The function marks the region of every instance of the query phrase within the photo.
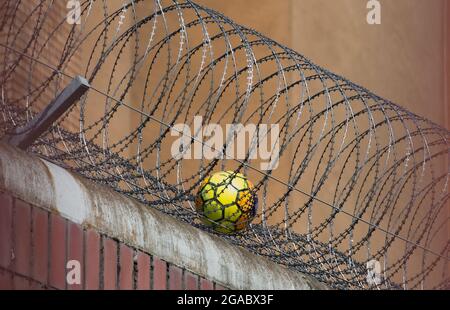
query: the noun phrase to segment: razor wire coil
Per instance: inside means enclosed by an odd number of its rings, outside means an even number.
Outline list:
[[[63,4],[49,0],[19,1],[5,0],[0,8],[1,92],[1,136],[27,123],[77,74],[86,77],[92,86],[86,95],[31,147],[33,152],[144,203],[203,229],[192,206],[196,191],[203,178],[216,170],[242,171],[253,181],[260,197],[260,208],[257,218],[247,231],[222,237],[285,266],[311,275],[334,288],[350,289],[367,288],[395,289],[448,288],[449,214],[448,177],[449,131],[313,63],[303,56],[251,29],[241,26],[219,13],[190,1],[137,0],[108,2],[103,0],[80,1],[79,24],[68,25]],[[176,128],[179,122],[193,128],[196,116],[202,116],[202,125],[227,123],[256,125],[256,133],[249,141],[244,158],[228,157],[227,150],[237,139],[238,132],[227,134],[218,147],[202,140],[202,128],[196,128],[186,135]],[[261,125],[279,124],[279,154],[270,153],[279,160],[277,169],[260,170],[261,160],[252,156],[262,144],[258,136]],[[174,134],[181,133],[189,140],[189,150],[195,153],[195,146],[223,155],[212,159],[175,158],[170,152]],[[368,281],[368,264],[375,261],[383,265],[376,281]]]

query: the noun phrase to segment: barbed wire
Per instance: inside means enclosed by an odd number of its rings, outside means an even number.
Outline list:
[[[239,163],[244,167],[254,170],[270,179],[275,181],[291,189],[311,198],[352,218],[373,227],[382,232],[393,236],[424,250],[442,258],[449,260],[450,258],[437,253],[432,250],[396,234],[386,230],[379,226],[369,222],[361,218],[339,209],[325,201],[324,201],[317,197],[312,196],[299,188],[293,187],[283,181],[263,172],[263,171],[252,166],[243,161],[236,159],[225,153],[224,156]],[[112,100],[117,102],[122,105],[155,121],[165,126],[178,133],[183,134],[183,132],[159,120],[154,117],[136,109],[131,106],[112,97],[102,91],[90,86],[89,88]],[[200,143],[204,146],[213,151],[220,151],[220,150],[190,135],[184,135],[193,141]],[[33,59],[34,61],[39,62],[47,67],[56,71],[60,74],[64,75],[69,78],[73,79],[74,77],[66,74],[54,68],[50,65],[40,62],[39,60]],[[154,193],[159,198],[169,203],[170,201]],[[28,55],[24,54],[19,51],[15,50],[16,53],[21,54],[25,57],[29,57]],[[4,45],[0,43],[0,45],[8,49],[14,50]],[[195,200],[191,195],[190,200]],[[138,187],[135,183],[131,185]],[[146,189],[140,188],[142,192]],[[18,134],[17,130],[14,134]]]
[[[448,288],[448,219],[448,130],[420,117],[313,63],[300,54],[269,39],[255,31],[238,25],[223,15],[189,1],[85,1],[80,3],[80,25],[67,23],[65,5],[42,0],[33,3],[7,0],[2,6],[0,41],[4,54],[1,78],[2,135],[26,123],[58,94],[69,78],[78,74],[86,77],[92,86],[85,96],[52,127],[30,150],[46,158],[202,229],[191,202],[203,177],[219,169],[242,171],[254,182],[261,203],[257,218],[248,231],[223,238],[284,265],[311,275],[335,288]],[[204,141],[206,126],[216,123],[224,127],[228,124],[244,124],[237,132],[226,133],[218,146]],[[170,152],[179,133],[188,142],[182,154],[215,150],[215,157],[178,158]],[[245,142],[245,156],[228,153],[249,124],[255,125],[256,133]],[[377,280],[368,280],[368,264],[375,260],[382,264]],[[277,123],[281,129],[277,135],[266,128]],[[269,152],[265,143],[273,147]]]

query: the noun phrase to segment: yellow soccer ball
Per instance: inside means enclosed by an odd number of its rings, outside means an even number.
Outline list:
[[[196,208],[201,217],[204,224],[219,232],[229,234],[245,229],[256,215],[257,207],[257,198],[252,184],[243,174],[232,171],[220,171],[204,179],[200,186],[196,199]]]

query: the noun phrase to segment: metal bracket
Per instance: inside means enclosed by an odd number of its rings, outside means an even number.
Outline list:
[[[40,113],[32,119],[29,123],[22,127],[14,129],[14,130],[6,135],[2,140],[10,144],[25,150],[38,138],[67,110],[90,88],[88,81],[84,78],[80,76],[76,76],[67,87],[63,89],[55,99]]]

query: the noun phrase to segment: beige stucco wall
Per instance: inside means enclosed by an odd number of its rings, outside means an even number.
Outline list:
[[[229,0],[225,1],[211,0],[199,0],[197,2],[218,10],[241,24],[257,30],[305,55],[317,64],[345,77],[383,97],[401,105],[413,112],[426,117],[443,126],[447,126],[448,111],[445,99],[445,61],[444,38],[447,20],[448,5],[446,0],[381,0],[381,25],[369,25],[366,21],[367,10],[365,0],[282,0],[278,1],[262,0]]]

